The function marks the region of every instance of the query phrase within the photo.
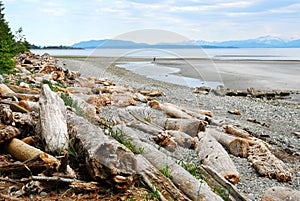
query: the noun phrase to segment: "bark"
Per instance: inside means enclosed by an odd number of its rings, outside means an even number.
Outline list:
[[[248,161],[252,163],[253,167],[257,170],[260,175],[269,177],[270,178],[274,178],[278,180],[278,181],[285,182],[292,180],[292,170],[282,161],[272,154],[268,148],[266,143],[262,141],[257,139],[254,144],[250,146]]]
[[[215,138],[210,135],[206,133],[199,133],[199,142],[196,143],[196,148],[195,150],[204,165],[206,165],[210,167],[220,174],[226,179],[232,183],[235,184],[239,182],[240,176],[233,162],[226,151],[222,146],[222,145],[217,142]]]
[[[242,129],[232,125],[226,125],[225,128],[226,133],[231,134],[238,137],[247,138],[251,137],[251,135],[246,131]]]
[[[300,191],[295,190],[284,187],[274,187],[267,189],[267,190],[263,195],[261,200],[264,201],[300,201]]]
[[[7,126],[1,129],[0,130],[0,143],[2,143],[20,135],[21,133],[19,129],[15,127],[11,126]]]
[[[161,201],[162,200],[189,200],[172,182],[171,180],[164,175],[156,168],[146,159],[141,155],[140,154],[136,156],[137,160],[137,164],[138,170],[137,168],[138,173],[142,176],[142,178],[149,187],[150,189],[154,188],[159,192]]]
[[[52,92],[48,85],[44,84],[42,87],[42,89],[39,102],[40,106],[40,116],[37,127],[37,132],[45,142],[45,147],[46,151],[55,152],[59,152],[63,150],[68,148],[68,144],[69,138],[67,130],[66,115],[66,111],[65,106],[63,101],[56,93]]]
[[[61,164],[59,160],[52,156],[42,151],[41,150],[31,146],[20,140],[15,138],[13,138],[6,148],[7,152],[12,155],[16,159],[21,161],[25,161],[33,159],[36,157],[40,158],[43,162],[49,166],[57,171],[58,171]],[[74,179],[76,176],[75,172],[68,166],[67,165],[67,169],[64,175]]]
[[[132,185],[133,177],[136,171],[136,160],[133,153],[123,145],[118,142],[112,138],[106,136],[100,128],[90,123],[83,118],[78,116],[71,112],[69,112],[67,116],[68,127],[70,136],[75,139],[76,143],[75,148],[80,157],[84,159],[87,166],[88,172],[93,179],[98,180],[104,180],[110,184],[118,188],[123,189],[129,188]]]
[[[141,141],[138,136],[138,131],[137,131],[125,126],[118,125],[113,129],[118,129],[123,131],[124,136],[128,139],[130,139],[133,144],[139,148],[143,148],[145,150],[141,154],[154,166],[161,171],[163,168],[167,168],[170,175],[173,183],[192,200],[211,200],[209,201],[218,200],[223,200],[219,196],[212,192],[208,185],[206,183],[202,183],[179,165],[169,157],[157,149],[153,146],[147,143]]]
[[[229,135],[218,130],[213,128],[210,128],[206,130],[206,134],[207,133],[212,136],[220,143],[227,148],[230,152],[232,154],[235,156],[243,157],[244,158],[248,157],[249,146],[249,142],[247,139],[241,138],[235,136]]]

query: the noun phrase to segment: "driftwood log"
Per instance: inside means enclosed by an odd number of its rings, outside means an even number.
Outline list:
[[[33,159],[36,157],[40,158],[44,163],[48,165],[52,168],[59,172],[65,173],[64,176],[72,178],[75,178],[76,176],[75,172],[71,169],[71,167],[67,165],[63,171],[59,171],[61,170],[61,162],[56,158],[42,151],[41,150],[31,146],[20,140],[16,138],[13,138],[6,148],[7,152],[12,155],[16,159],[21,161],[25,161]]]
[[[162,200],[167,200],[165,201],[172,200],[189,200],[172,182],[171,180],[164,175],[156,168],[146,159],[141,155],[139,154],[140,155],[136,155],[137,163],[137,167],[138,167],[137,171],[142,177],[142,178],[151,189],[153,188],[159,192],[161,201]],[[153,186],[154,183],[158,185]]]
[[[133,153],[123,145],[118,142],[114,139],[105,135],[100,127],[98,127],[90,123],[82,117],[78,116],[72,112],[68,112],[67,119],[70,137],[75,138],[76,143],[75,148],[77,152],[85,161],[84,161],[87,165],[88,172],[93,179],[98,180],[104,180],[117,188],[124,189],[129,188],[132,184],[133,178],[136,171],[136,160]]]
[[[21,134],[20,130],[18,128],[11,126],[7,126],[5,127],[0,129],[0,143],[2,143],[11,139],[15,137],[16,137]]]
[[[232,154],[235,156],[244,157],[244,158],[248,157],[249,145],[249,140],[242,138],[237,137],[232,135],[229,135],[223,132],[219,131],[215,128],[210,128],[205,131],[205,132],[212,136],[220,143],[227,148],[230,152]]]
[[[225,125],[225,129],[226,133],[231,134],[238,137],[247,138],[251,137],[251,135],[246,131],[242,129],[232,125]]]
[[[114,126],[114,130],[121,130],[124,136],[132,142],[138,148],[143,148],[144,151],[141,154],[154,166],[161,171],[164,169],[167,169],[169,173],[174,184],[192,200],[208,200],[212,201],[217,200],[223,200],[219,196],[212,192],[212,191],[206,183],[202,183],[179,165],[176,162],[153,146],[140,140],[138,136],[138,131],[123,125]]]
[[[269,177],[270,179],[274,178],[282,182],[290,181],[292,179],[293,173],[292,175],[292,170],[282,161],[272,154],[268,147],[266,143],[258,139],[257,138],[254,144],[250,146],[249,152],[248,161],[252,163],[253,167],[257,170],[260,175]]]
[[[300,201],[300,191],[295,190],[284,187],[273,187],[266,190],[261,199],[263,201]]]
[[[239,182],[240,176],[233,162],[226,151],[222,146],[221,144],[217,142],[215,138],[210,135],[206,133],[200,132],[198,136],[199,138],[199,142],[196,142],[196,146],[195,150],[201,160],[203,164],[209,166],[224,177],[226,179],[232,183],[235,184]]]
[[[44,84],[41,92],[39,101],[40,107],[40,116],[37,127],[37,132],[42,138],[45,142],[45,150],[52,152],[59,152],[65,149],[67,149],[68,145],[69,138],[67,129],[66,116],[66,109],[63,101],[56,93],[52,92],[48,85]]]

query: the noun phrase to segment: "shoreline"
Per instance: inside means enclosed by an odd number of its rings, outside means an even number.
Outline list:
[[[295,189],[299,189],[300,170],[299,162],[300,158],[299,139],[290,133],[300,131],[300,104],[288,104],[280,100],[268,101],[247,97],[216,96],[213,94],[204,95],[192,93],[192,89],[184,86],[181,86],[150,79],[122,68],[112,65],[108,67],[107,63],[109,60],[91,58],[89,59],[64,59],[60,61],[66,64],[68,69],[73,70],[79,70],[84,77],[97,77],[106,78],[116,84],[140,90],[158,90],[162,91],[164,95],[158,98],[159,101],[172,103],[185,108],[194,110],[199,108],[213,112],[213,117],[223,119],[223,123],[235,125],[245,128],[253,134],[272,145],[272,153],[289,165],[295,172],[294,179],[290,182],[286,183],[278,182],[276,180],[258,176],[257,172],[246,159],[233,156],[231,157],[241,175],[241,180],[236,186],[238,190],[247,196],[250,200],[258,200],[268,187],[279,186],[283,186]],[[106,119],[114,119],[118,114],[114,112],[115,107],[102,107],[101,114]],[[253,117],[259,121],[269,123],[269,127],[257,125],[246,120]],[[227,112],[236,108],[241,111],[242,115],[232,115]],[[178,153],[180,156],[185,157],[185,153]]]
[[[174,68],[179,68],[180,72],[172,74],[175,75],[191,78],[199,79],[205,82],[216,82],[223,83],[226,88],[242,90],[245,90],[249,87],[265,90],[290,90],[299,91],[300,89],[299,85],[300,69],[300,61],[296,61],[288,60],[284,61],[270,60],[230,60],[200,59],[196,58],[192,59],[182,59],[174,58],[172,59],[158,58],[155,63],[163,67]],[[127,57],[123,58],[111,57],[56,57],[60,59],[86,61],[94,63],[93,65],[98,65],[97,70],[100,70],[116,63],[145,62],[152,62],[152,58],[133,58]]]

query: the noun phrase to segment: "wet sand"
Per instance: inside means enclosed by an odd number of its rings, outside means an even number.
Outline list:
[[[178,68],[181,70],[176,75],[200,79],[206,82],[218,82],[223,83],[225,87],[233,89],[240,89],[245,90],[249,87],[253,87],[257,89],[271,89],[294,90],[300,90],[300,61],[283,61],[239,60],[220,60],[198,59],[187,59],[183,60],[173,59],[157,59],[156,64],[162,67],[169,67]],[[120,60],[116,58],[106,57],[89,57],[87,58],[66,58],[69,62],[72,60],[77,64],[74,66],[78,66],[78,70],[86,76],[103,76],[103,73],[108,70],[113,63],[123,63],[136,61],[151,62],[153,59],[145,58],[140,58],[136,59],[132,58],[127,58]],[[80,61],[84,63],[81,66],[79,63]],[[89,63],[88,68],[85,64]]]
[[[226,88],[241,89],[245,90],[249,87],[253,87],[259,89],[277,89],[300,90],[300,61],[266,61],[226,60],[218,60],[186,59],[188,60],[176,61],[177,62],[165,60],[158,61],[159,64],[166,66],[173,66],[181,69],[180,74],[183,76],[195,78],[201,78],[205,81],[209,81],[222,82]]]

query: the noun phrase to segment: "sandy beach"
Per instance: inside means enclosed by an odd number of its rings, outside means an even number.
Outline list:
[[[159,59],[154,63],[162,68],[179,68],[181,71],[175,74],[186,77],[200,79],[204,82],[216,82],[222,84],[227,88],[245,90],[249,87],[253,87],[259,89],[271,89],[294,90],[300,90],[299,84],[300,70],[300,61],[264,61],[252,60],[254,61],[246,60],[221,60],[199,59],[186,59],[182,60],[176,59]],[[77,68],[85,75],[89,76],[94,75],[94,76],[102,74],[109,71],[112,63],[141,62],[152,62],[152,60],[148,58],[143,59],[143,58],[136,59],[132,58],[122,59],[123,60],[107,57],[103,58],[91,57],[89,58],[78,58],[75,60],[82,62],[87,62],[91,65],[87,68],[84,64],[80,65],[76,64]]]

